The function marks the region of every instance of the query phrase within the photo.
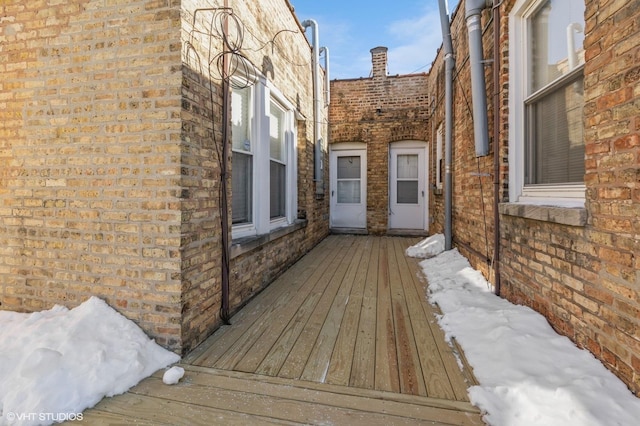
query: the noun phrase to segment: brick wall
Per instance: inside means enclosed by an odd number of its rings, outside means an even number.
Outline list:
[[[220,305],[221,219],[219,199],[222,98],[220,80],[214,76],[212,97],[207,73],[187,53],[186,45],[195,7],[213,7],[210,1],[84,1],[33,2],[3,1],[0,34],[0,212],[0,309],[27,311],[46,309],[57,303],[73,307],[92,295],[99,296],[138,324],[158,342],[180,353],[198,344],[218,326]],[[312,85],[309,68],[299,67],[310,58],[310,46],[285,0],[272,0],[263,8],[264,2],[228,2],[250,32],[244,38],[250,49],[273,38],[273,48],[249,53],[249,58],[309,120],[299,122],[299,208],[308,221],[291,232],[235,259],[231,283],[235,306],[239,306],[328,233],[328,200],[315,200],[313,185],[312,112]],[[265,274],[247,274],[248,266],[258,262]],[[214,56],[220,49],[216,44],[211,51]],[[289,30],[274,38],[279,29]]]
[[[298,212],[305,222],[289,232],[276,232],[239,244],[233,243],[230,277],[230,311],[234,312],[328,234],[328,199],[316,198],[313,177],[313,98],[310,57],[310,46],[286,1],[274,0],[255,2],[228,0],[228,6],[232,8],[244,36],[237,39],[247,60],[261,72],[306,119],[298,121],[298,143],[297,147],[298,173]],[[196,199],[188,210],[193,209],[193,220],[182,232],[192,237],[184,248],[191,251],[184,261],[192,271],[185,270],[185,311],[188,319],[184,323],[184,335],[193,335],[189,342],[200,342],[219,325],[221,251],[219,205],[218,201],[219,167],[215,159],[218,154],[217,147],[210,146],[211,125],[205,117],[208,103],[208,89],[196,83],[189,89],[183,84],[183,92],[190,101],[184,103],[183,115],[192,127],[182,137],[196,148],[188,151],[205,157],[191,161],[194,174],[213,173],[215,178],[210,187],[198,189]],[[193,40],[190,34],[193,12],[198,8],[211,7],[207,1],[182,1],[184,40]],[[184,52],[186,66],[192,75],[191,81],[209,81],[201,75],[207,74]],[[207,58],[209,41],[202,39],[193,41],[200,58]],[[214,109],[221,112],[222,105],[220,79],[215,80],[218,70],[213,69],[217,105]],[[213,37],[214,51],[219,51],[220,38]],[[221,141],[220,124],[212,132]],[[207,186],[203,179],[194,179],[194,184]],[[230,23],[230,33],[236,34],[235,24]],[[211,14],[201,14],[201,19],[211,19]],[[229,201],[233,197],[229,180]],[[319,119],[326,122],[326,115]],[[199,209],[206,213],[198,214]]]
[[[156,337],[160,343],[173,348],[179,345],[180,309],[180,146],[180,11],[164,2],[112,1],[3,2],[0,32],[0,71],[3,75],[0,90],[0,309],[28,311],[50,308],[53,304],[76,305],[92,295],[100,296]]]
[[[467,29],[464,19],[464,3],[455,10],[451,27],[455,64],[453,75],[453,97],[452,174],[453,189],[452,204],[453,243],[466,256],[473,260],[474,266],[488,276],[492,277],[494,273],[493,265],[494,213],[493,195],[494,187],[494,154],[492,97],[487,95],[488,113],[488,125],[490,140],[490,151],[488,156],[477,158],[475,152],[471,89],[471,80]],[[432,140],[436,140],[436,129],[441,126],[444,132],[445,123],[444,108],[444,52],[440,49],[430,71],[429,86],[435,100],[433,119]],[[433,219],[432,232],[444,233],[444,190],[435,190],[432,200]],[[492,27],[486,25],[489,16],[486,11],[483,16],[484,34],[483,47],[486,58],[493,58]],[[492,67],[485,67],[485,80],[488,94],[493,93]],[[506,150],[501,146],[501,177],[505,180],[506,170]],[[432,179],[435,188],[436,152],[435,146],[431,150],[432,166]],[[502,92],[500,96],[506,99],[506,93]],[[443,170],[441,179],[444,183],[444,170]],[[443,165],[444,169],[444,145],[443,148]],[[501,198],[505,195],[501,189]]]
[[[372,49],[373,76],[369,78],[331,81],[332,104],[329,111],[330,131],[329,141],[333,144],[348,142],[363,142],[367,144],[367,231],[374,234],[387,233],[388,224],[388,169],[389,143],[406,140],[429,141],[428,130],[429,98],[427,88],[427,75],[423,73],[410,75],[390,76],[386,75],[387,63],[387,50],[384,46]]]
[[[569,209],[529,209],[508,203],[508,172],[507,155],[509,143],[509,34],[508,15],[516,2],[512,0],[501,3],[501,41],[498,59],[492,66],[500,66],[499,98],[501,126],[499,130],[500,162],[500,214],[502,295],[512,301],[530,306],[545,315],[555,329],[571,338],[578,346],[588,349],[627,384],[637,395],[640,390],[640,342],[637,337],[640,324],[639,224],[640,202],[639,192],[640,154],[638,108],[638,59],[640,52],[640,33],[634,31],[640,15],[635,3],[594,1],[586,1],[585,123],[586,208],[582,211]],[[491,278],[493,272],[486,258],[493,259],[492,155],[495,144],[492,140],[490,157],[479,161],[474,156],[470,106],[471,99],[467,57],[468,53],[463,1],[454,15],[452,27],[456,65],[454,88],[454,166],[453,234],[454,243],[473,265]],[[483,12],[485,58],[494,58],[492,45],[493,29],[489,12]],[[487,67],[486,74],[490,136],[493,131],[492,95],[494,91],[491,67]],[[436,89],[436,100],[442,96],[436,71],[442,67],[443,57],[440,51],[430,73],[430,87]],[[434,117],[440,121],[444,104],[438,103]],[[436,216],[435,230],[442,230],[442,217]],[[432,197],[437,209],[442,202],[440,196]]]
[[[585,123],[587,207],[589,211],[589,221],[586,232],[587,242],[593,264],[594,280],[585,280],[583,290],[574,292],[574,301],[580,305],[584,314],[582,321],[576,320],[576,339],[583,338],[600,358],[638,394],[640,394],[640,261],[640,145],[640,118],[638,113],[640,102],[640,65],[640,33],[637,28],[640,17],[639,1],[622,2],[588,1],[586,10]]]

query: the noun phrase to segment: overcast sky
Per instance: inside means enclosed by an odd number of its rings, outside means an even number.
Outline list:
[[[331,79],[337,79],[368,77],[371,71],[371,58],[370,49],[379,46],[388,46],[388,71],[390,75],[429,71],[442,40],[437,0],[290,0],[300,21],[311,19],[318,21],[320,44],[329,48],[330,52]],[[449,0],[449,8],[453,11],[459,0]]]

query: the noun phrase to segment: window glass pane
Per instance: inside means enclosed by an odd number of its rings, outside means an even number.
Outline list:
[[[286,214],[285,205],[286,207],[286,167],[285,165],[275,161],[270,161],[270,218],[284,217]]]
[[[579,65],[584,64],[584,20],[585,4],[584,0],[545,0],[541,5],[531,16],[529,20],[529,54],[532,78],[530,84],[530,94],[547,85],[561,76],[567,73]]]
[[[400,179],[418,179],[418,154],[411,154],[409,155],[397,155],[397,177]]]
[[[337,179],[358,179],[361,177],[360,162],[360,156],[338,156],[337,159]]]
[[[270,135],[270,157],[280,161],[284,161],[284,111],[279,106],[272,102],[271,104],[270,119],[270,127],[269,131]]]
[[[360,180],[343,180],[337,182],[337,203],[355,203],[357,204],[361,202]]]
[[[418,204],[418,181],[397,181],[397,204]]]
[[[530,145],[527,151],[529,168],[525,183],[532,184],[548,184],[584,182],[585,167],[583,129],[583,77],[578,78],[538,100],[527,107],[530,121]]]
[[[234,150],[238,150],[251,151],[250,136],[249,130],[250,128],[250,88],[238,89],[234,88],[232,92],[231,106],[232,136],[232,144]]]
[[[252,156],[243,153],[233,152],[232,162],[232,224],[248,223],[252,222]]]

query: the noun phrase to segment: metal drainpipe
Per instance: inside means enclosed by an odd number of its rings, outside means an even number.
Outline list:
[[[487,156],[489,152],[487,113],[486,90],[484,70],[481,17],[482,10],[486,8],[491,4],[491,0],[466,0],[466,9],[465,17],[468,31],[470,58],[474,130],[476,157]]]
[[[314,113],[314,151],[315,157],[314,166],[314,180],[316,183],[316,196],[320,196],[324,194],[323,166],[322,151],[321,125],[320,120],[321,102],[319,72],[319,34],[317,21],[310,19],[302,22],[301,24],[305,31],[308,27],[312,27],[312,69]]]
[[[452,113],[453,109],[453,73],[455,66],[455,58],[453,52],[449,19],[446,9],[446,5],[445,0],[439,0],[440,19],[443,38],[443,47],[445,58],[445,183],[445,221],[444,225],[445,243],[445,250],[451,250],[452,246],[452,141],[453,119]]]
[[[325,77],[324,81],[325,85],[325,107],[328,107],[330,103],[330,56],[328,47],[320,47],[320,54],[324,53],[324,61]]]
[[[494,35],[493,44],[494,58],[493,67],[493,105],[494,121],[493,126],[494,172],[494,273],[494,290],[496,295],[500,295],[501,290],[500,271],[500,242],[501,238],[500,229],[500,214],[498,209],[500,201],[500,110],[500,66],[501,60],[499,52],[501,32],[500,23],[501,15],[500,11],[501,1],[494,5],[492,10],[493,14]]]

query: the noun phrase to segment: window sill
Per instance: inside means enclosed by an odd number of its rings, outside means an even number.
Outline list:
[[[234,239],[231,245],[230,254],[230,258],[232,259],[276,240],[307,226],[307,220],[296,220],[293,224],[274,229],[269,233],[255,236],[251,236]]]
[[[523,203],[500,203],[499,208],[500,214],[511,216],[572,226],[581,227],[586,225],[587,221],[587,210],[583,207],[554,206]]]

